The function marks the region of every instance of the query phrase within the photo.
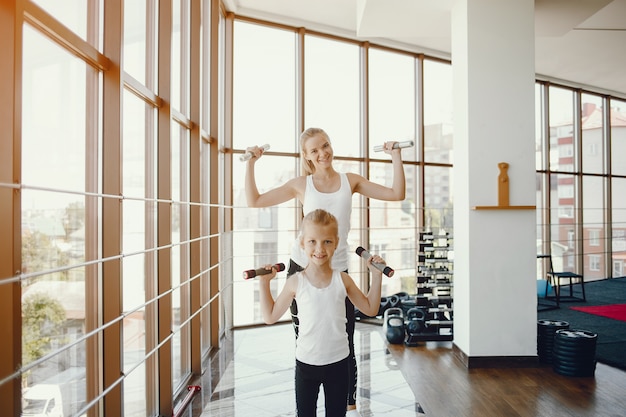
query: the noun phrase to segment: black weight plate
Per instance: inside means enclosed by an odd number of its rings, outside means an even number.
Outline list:
[[[552,320],[548,320],[543,319],[538,321],[537,323],[539,331],[540,330],[566,329],[569,328],[569,323],[565,321]]]
[[[573,365],[566,363],[552,362],[552,369],[567,372],[586,372],[593,371],[597,368],[595,362],[588,365],[583,366]]]
[[[552,345],[553,349],[574,350],[587,351],[596,347],[596,343],[572,342],[574,341],[560,341],[556,342]]]
[[[566,362],[553,361],[553,368],[559,368],[566,371],[570,372],[575,370],[582,371],[594,370],[596,367],[596,363],[595,361],[583,364],[574,364]]]
[[[566,366],[578,367],[582,367],[589,366],[589,364],[593,364],[595,361],[595,357],[584,357],[572,358],[564,357],[557,355],[553,355],[552,360],[552,364],[562,364]]]
[[[565,359],[574,359],[595,358],[596,351],[584,352],[565,352],[558,350],[553,350],[553,355],[558,356]]]
[[[594,340],[597,339],[597,334],[586,330],[566,329],[560,329],[555,332],[555,337],[562,339],[590,340]]]
[[[570,346],[556,345],[552,347],[552,351],[564,355],[586,355],[595,354],[596,350],[596,345],[588,346]]]

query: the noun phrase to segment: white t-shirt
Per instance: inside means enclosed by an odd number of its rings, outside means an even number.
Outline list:
[[[332,260],[332,268],[340,271],[344,271],[348,270],[348,246],[347,239],[350,228],[350,223],[352,203],[352,192],[348,178],[345,173],[340,173],[340,187],[337,191],[330,193],[323,193],[318,191],[314,186],[312,176],[310,175],[306,177],[306,184],[304,196],[303,211],[304,215],[317,209],[323,209],[334,215],[338,220],[339,243]],[[300,245],[300,236],[293,242],[291,258],[299,265],[304,268],[308,264],[308,260],[303,250]]]
[[[306,364],[318,366],[335,363],[346,358],[349,354],[348,340],[346,328],[346,313],[345,300],[347,293],[341,277],[340,271],[334,269],[330,284],[324,288],[318,288],[312,285],[305,276],[305,271],[297,273],[298,284],[295,297],[298,307],[299,328],[295,353],[296,359]]]

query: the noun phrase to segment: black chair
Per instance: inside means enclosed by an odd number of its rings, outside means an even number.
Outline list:
[[[561,302],[586,302],[586,298],[584,284],[584,279],[583,275],[568,271],[558,272],[554,271],[553,263],[551,254],[546,256],[548,257],[549,267],[547,273],[550,283],[553,287],[555,294],[550,296],[546,295],[546,298],[550,298],[555,300],[557,305]],[[563,280],[567,280],[565,286],[569,288],[569,294],[565,295],[561,294],[561,284]],[[580,295],[574,295],[574,284],[580,284]]]

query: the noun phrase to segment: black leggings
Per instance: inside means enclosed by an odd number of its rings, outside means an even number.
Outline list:
[[[295,377],[295,382],[297,413],[297,417],[317,417],[317,402],[320,385],[324,388],[325,417],[344,417],[346,414],[346,406],[345,399],[348,394],[349,376],[349,356],[344,359],[328,365],[318,366],[306,364],[296,360]]]
[[[349,354],[348,358],[349,374],[349,392],[347,400],[347,405],[352,406],[356,404],[357,376],[357,365],[354,346],[355,316],[355,308],[351,301],[346,297],[345,301],[346,307],[346,328],[349,344]],[[297,339],[298,335],[299,325],[297,304],[294,298],[290,309],[295,333]],[[287,275],[290,276],[297,272],[302,271],[302,267],[290,259],[289,267]]]

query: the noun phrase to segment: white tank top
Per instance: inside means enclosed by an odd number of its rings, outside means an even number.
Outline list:
[[[296,341],[295,355],[297,360],[306,364],[320,366],[334,363],[344,359],[349,355],[348,339],[346,329],[346,313],[345,300],[347,293],[341,277],[340,271],[334,269],[330,284],[324,288],[316,288],[304,277],[305,271],[297,273],[298,284],[295,297],[298,308],[299,331]]]
[[[348,270],[348,245],[347,240],[350,227],[350,223],[352,203],[352,192],[348,178],[345,173],[340,173],[340,187],[337,191],[330,193],[323,193],[318,191],[314,186],[312,176],[310,175],[306,177],[306,182],[303,205],[303,211],[304,215],[316,209],[323,209],[331,213],[337,218],[339,229],[339,243],[332,260],[332,268],[340,271],[344,271]],[[300,236],[293,242],[291,258],[302,267],[306,267],[308,260],[304,252],[300,246]]]

